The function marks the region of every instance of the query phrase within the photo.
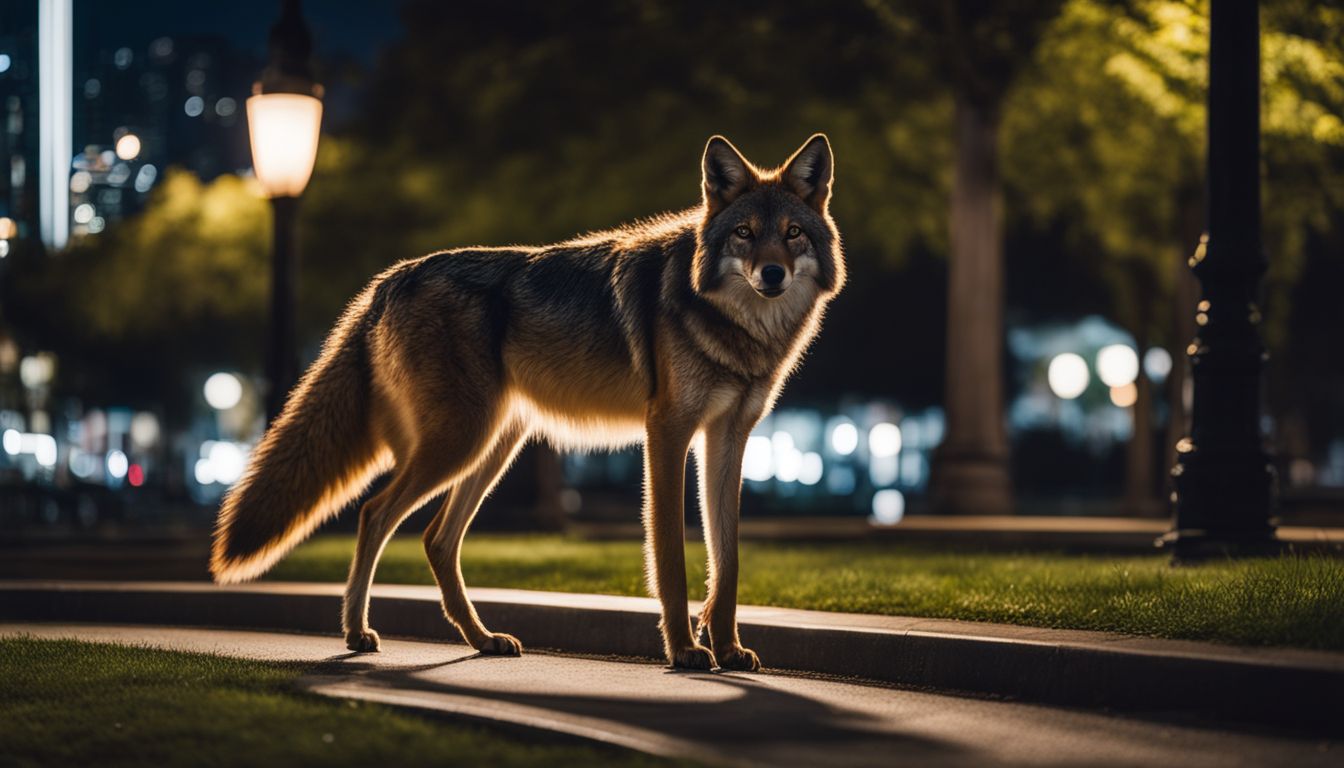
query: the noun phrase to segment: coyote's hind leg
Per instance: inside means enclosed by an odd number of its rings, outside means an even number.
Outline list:
[[[442,483],[442,473],[427,471],[423,461],[409,461],[404,468],[399,468],[390,484],[361,507],[355,555],[350,570],[343,608],[343,627],[348,648],[361,652],[378,651],[380,637],[368,624],[369,593],[377,563],[388,540],[397,528],[425,497],[433,493]]]
[[[460,567],[460,555],[463,538],[483,499],[493,488],[526,440],[526,431],[518,423],[512,422],[501,428],[490,448],[472,471],[457,482],[446,498],[440,511],[424,532],[424,546],[435,577],[440,587],[445,615],[458,628],[466,642],[483,654],[504,655],[520,655],[522,644],[512,635],[491,632],[483,625],[467,594]]]

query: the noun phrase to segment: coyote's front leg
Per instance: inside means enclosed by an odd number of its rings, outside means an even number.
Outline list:
[[[662,618],[661,626],[667,659],[675,667],[707,670],[715,667],[715,659],[709,649],[695,642],[689,620],[684,552],[684,497],[685,463],[695,426],[691,420],[664,412],[655,404],[649,408],[645,452],[645,496],[644,509],[646,572],[649,590],[661,600]]]
[[[696,452],[699,474],[702,526],[708,555],[707,574],[707,598],[700,616],[701,641],[709,643],[720,665],[725,669],[756,671],[761,667],[756,653],[740,644],[736,619],[738,571],[738,539],[742,464],[746,441],[755,419],[745,419],[737,412],[730,412],[708,424],[703,433],[703,440]]]

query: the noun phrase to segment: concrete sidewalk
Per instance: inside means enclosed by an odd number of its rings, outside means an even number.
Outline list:
[[[1164,711],[1333,732],[1344,730],[1344,654],[1282,649],[1249,648],[1065,630],[1048,630],[1004,625],[743,606],[739,614],[742,638],[770,668],[878,681],[910,687],[988,695],[1042,703],[1144,712]],[[335,634],[339,627],[340,585],[268,583],[227,588],[198,583],[0,581],[0,621],[76,621],[263,629]],[[487,626],[518,635],[526,647],[575,653],[653,658],[661,655],[657,603],[651,599],[477,588],[470,592]],[[374,589],[370,623],[386,636],[438,640],[457,639],[440,611],[438,589],[418,586],[379,586]]]
[[[521,658],[479,657],[463,646],[390,640],[379,654],[348,654],[339,639],[286,634],[153,627],[0,624],[0,636],[21,634],[137,644],[258,659],[317,663],[316,669],[302,684],[316,693],[561,733],[660,755],[717,765],[788,766],[1180,765],[1189,768],[1237,765],[1337,766],[1340,745],[1316,738],[1183,724],[1168,718],[1146,720],[1017,703],[967,698],[779,674],[673,673],[656,664],[531,653]]]

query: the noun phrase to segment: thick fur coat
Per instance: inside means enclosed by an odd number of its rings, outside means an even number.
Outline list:
[[[486,630],[467,596],[458,564],[462,539],[482,500],[528,439],[546,439],[561,448],[606,448],[645,443],[645,520],[648,587],[663,603],[662,631],[669,663],[682,667],[756,669],[760,660],[738,640],[736,621],[738,507],[744,444],[817,332],[826,305],[846,280],[840,236],[828,211],[834,164],[827,138],[816,134],[778,170],[759,170],[722,137],[711,138],[702,159],[703,199],[699,207],[544,247],[466,248],[399,263],[379,276],[352,302],[253,454],[248,471],[223,500],[210,565],[217,582],[254,579],[364,490],[376,475],[392,470],[391,481],[363,505],[343,616],[347,644],[354,650],[376,651],[379,637],[368,625],[368,594],[378,556],[401,521],[429,498],[446,491],[442,507],[425,532],[425,549],[443,594],[445,616],[483,653],[520,654],[518,639]],[[701,509],[709,555],[709,589],[697,637],[689,622],[683,548],[683,474],[693,445],[699,471]]]

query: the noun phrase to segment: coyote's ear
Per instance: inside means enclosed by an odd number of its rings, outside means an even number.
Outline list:
[[[814,135],[787,161],[782,175],[791,188],[812,207],[818,211],[824,213],[830,197],[833,177],[833,157],[829,141],[825,135],[819,133]]]
[[[727,139],[717,135],[710,138],[705,149],[702,163],[704,200],[710,216],[729,204],[756,182],[755,173],[748,162]]]

